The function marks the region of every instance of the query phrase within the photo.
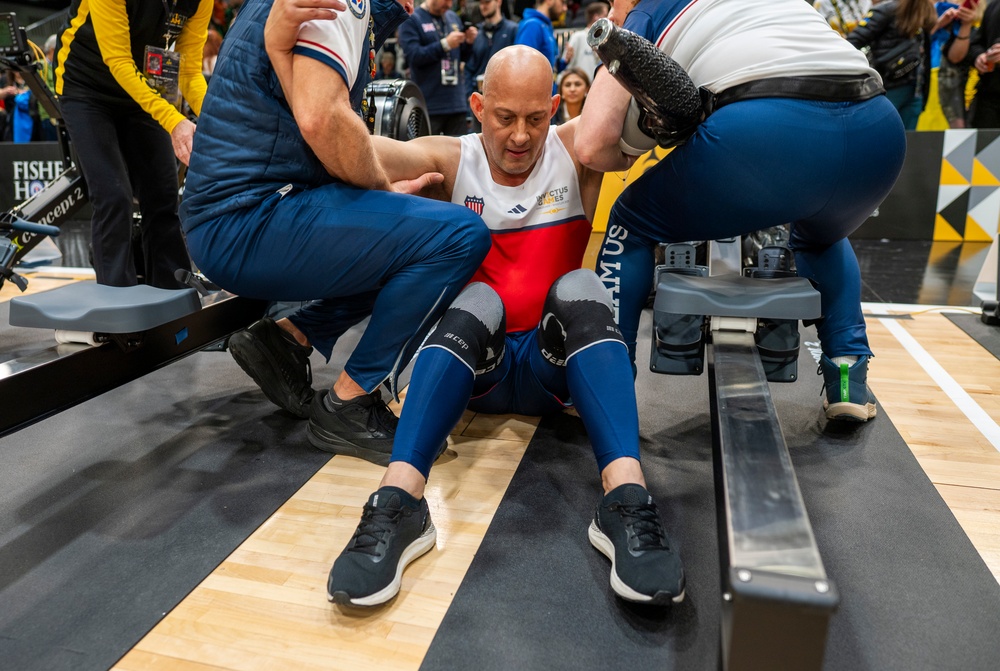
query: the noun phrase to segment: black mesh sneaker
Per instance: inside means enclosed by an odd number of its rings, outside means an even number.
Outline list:
[[[588,531],[591,544],[612,561],[610,584],[616,594],[627,601],[656,605],[664,605],[681,602],[684,597],[685,581],[683,567],[679,556],[670,546],[655,503],[645,488],[637,484],[625,484],[616,488],[603,497]]]
[[[311,408],[307,436],[310,443],[318,449],[340,455],[354,456],[382,466],[387,466],[391,458],[395,435],[399,420],[382,399],[377,389],[371,393],[341,403],[340,407],[332,410],[324,401],[330,392],[325,390],[316,394]],[[437,450],[434,460],[440,457],[448,446],[446,439]]]
[[[227,343],[230,353],[243,370],[256,382],[268,399],[283,409],[301,418],[309,417],[310,405],[314,395],[309,357],[313,347],[302,346],[289,340],[271,318],[265,317],[244,330],[232,335]]]
[[[374,606],[390,600],[399,592],[402,572],[408,564],[431,549],[436,541],[436,530],[431,520],[426,499],[417,500],[402,489],[386,486],[373,493],[364,507],[361,520],[352,538],[332,566],[328,580],[328,595],[330,600],[341,605]]]
[[[377,388],[374,392],[343,402],[339,408],[332,410],[323,401],[330,392],[326,389],[317,394],[312,403],[307,434],[309,442],[320,450],[333,453],[358,457],[379,465],[388,465],[391,456],[398,419],[382,399],[380,392]]]

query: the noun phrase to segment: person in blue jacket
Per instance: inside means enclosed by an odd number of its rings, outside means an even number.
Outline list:
[[[518,30],[515,38],[515,44],[530,46],[543,53],[549,61],[555,74],[566,68],[566,61],[559,57],[559,49],[554,31],[553,22],[561,18],[566,10],[566,0],[536,0],[535,7],[526,9],[518,26]]]
[[[468,61],[472,53],[472,46],[478,34],[478,29],[470,25],[467,29],[458,15],[450,9],[450,0],[426,0],[399,28],[399,42],[405,54],[411,78],[421,90],[426,101],[431,124],[431,134],[457,136],[467,134],[469,110],[463,71],[461,63]]]
[[[377,159],[362,113],[365,87],[375,75],[375,50],[412,9],[411,0],[318,0],[310,7],[282,3],[273,10],[271,0],[247,0],[226,36],[200,117],[180,213],[193,259],[204,273],[223,288],[243,296],[282,301],[313,301],[278,323],[266,318],[230,338],[230,353],[272,401],[294,415],[309,419],[307,438],[318,449],[377,461],[391,454],[397,419],[382,400],[378,387],[386,381],[395,394],[396,375],[408,363],[427,332],[468,281],[491,247],[490,234],[479,216],[467,208],[408,195],[443,179],[441,174],[426,174],[414,180],[391,182]],[[371,321],[331,389],[313,394],[308,357],[314,347],[328,360],[339,337],[368,316]],[[265,33],[286,36],[265,42]]]
[[[483,75],[492,56],[502,49],[513,44],[515,35],[518,29],[518,24],[504,17],[501,11],[501,0],[484,0],[478,5],[484,20],[478,24],[478,34],[472,46],[472,53],[465,67],[465,77],[466,99],[475,92],[481,92],[478,81]],[[472,121],[472,132],[480,132],[481,125],[473,114]]]
[[[34,139],[37,123],[37,107],[34,96],[18,73],[15,73],[16,84],[9,88],[14,91],[10,98],[12,102],[11,121],[12,127],[11,140],[15,143],[28,143]]]

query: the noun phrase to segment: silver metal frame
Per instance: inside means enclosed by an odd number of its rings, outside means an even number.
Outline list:
[[[805,319],[819,317],[819,296],[800,285],[814,305],[794,303],[760,310],[742,300],[728,306],[718,301],[719,283],[711,288],[716,298],[686,290],[719,275],[738,275],[741,262],[739,239],[709,242],[710,277],[684,277],[685,292],[678,292],[677,277],[660,276],[668,284],[656,295],[655,310],[666,315],[712,314],[706,349],[709,374],[722,594],[721,667],[727,671],[774,669],[818,670],[822,667],[829,621],[839,602],[838,591],[827,577],[800,491],[754,337],[758,318]],[[759,290],[762,283],[775,282],[772,291],[787,299],[796,289],[784,281],[744,278]],[[783,314],[753,314],[770,310]]]
[[[711,392],[722,591],[722,667],[730,671],[749,669],[821,669],[829,620],[839,601],[837,590],[827,576],[815,540],[752,333],[731,331],[714,331],[709,349],[709,375]]]

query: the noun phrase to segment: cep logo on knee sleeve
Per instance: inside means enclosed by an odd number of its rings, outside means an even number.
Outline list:
[[[562,366],[575,353],[598,342],[611,340],[623,342],[620,331],[615,323],[612,303],[599,278],[592,270],[580,269],[568,273],[557,280],[550,289],[543,310],[543,319],[539,328],[540,351],[549,360]]]
[[[503,359],[505,331],[505,316],[502,302],[496,292],[483,283],[473,283],[464,289],[448,309],[435,328],[427,337],[423,347],[438,347],[448,350],[461,360],[477,375],[493,370]]]
[[[554,365],[565,366],[566,360],[565,342],[566,338],[566,332],[559,320],[553,313],[547,312],[543,317],[539,326],[539,340],[540,350],[544,358]]]
[[[469,345],[462,338],[454,333],[449,332],[443,334],[442,337],[453,341],[459,347],[463,350],[469,350]]]

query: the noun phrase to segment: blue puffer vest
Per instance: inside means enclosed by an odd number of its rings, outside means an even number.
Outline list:
[[[288,184],[301,189],[314,188],[334,181],[304,140],[294,119],[265,49],[263,31],[272,0],[247,0],[242,6],[237,19],[227,35],[206,95],[199,120],[179,214],[185,231],[230,211],[256,205]],[[377,41],[389,35],[408,16],[394,0],[372,2]],[[351,105],[358,111],[370,75],[367,49],[363,49],[357,80],[350,93]]]

